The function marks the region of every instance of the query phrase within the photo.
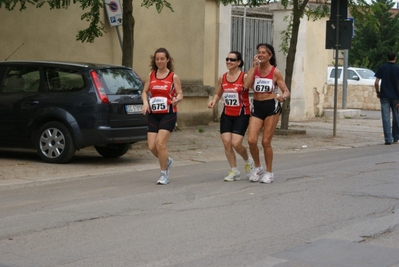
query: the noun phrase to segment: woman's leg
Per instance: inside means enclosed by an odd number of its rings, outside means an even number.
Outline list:
[[[152,154],[157,158],[158,158],[158,154],[156,146],[156,142],[157,136],[158,133],[154,132],[148,132],[147,135],[147,139],[148,147]]]
[[[256,117],[251,117],[248,128],[248,143],[250,152],[252,157],[254,161],[255,167],[257,168],[261,166],[259,154],[259,150],[257,142],[258,142],[258,137],[261,130],[263,126],[263,120],[260,119]]]
[[[157,155],[160,165],[161,171],[166,171],[166,168],[168,160],[168,152],[166,146],[171,134],[171,131],[160,129],[156,137],[156,142],[155,140],[156,146]]]
[[[275,114],[275,115],[267,117],[264,122],[264,127],[262,139],[262,146],[264,150],[264,154],[266,166],[266,171],[268,172],[272,172],[273,152],[272,145],[271,147],[271,142],[275,132],[275,129],[278,123],[279,119],[279,114]]]
[[[225,154],[231,168],[237,167],[236,162],[236,158],[232,145],[232,133],[230,132],[226,132],[221,134],[221,138],[224,146]]]
[[[244,161],[247,161],[248,159],[248,155],[247,148],[242,144],[244,136],[238,134],[234,134],[233,132],[232,137],[232,142],[231,140],[232,146],[237,153],[242,157]]]

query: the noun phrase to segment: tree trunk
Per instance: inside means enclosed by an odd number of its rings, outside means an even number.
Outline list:
[[[128,67],[133,67],[133,56],[134,40],[133,35],[134,37],[134,29],[133,6],[133,0],[123,0],[123,35],[122,58],[122,65]]]
[[[299,6],[299,0],[293,0],[293,8],[292,15],[293,13],[292,29],[292,33],[290,41],[289,49],[286,60],[285,82],[289,91],[291,92],[291,89],[293,73],[298,39],[301,15],[303,12],[304,8],[308,2],[308,0],[303,1]],[[281,129],[288,130],[290,110],[290,102],[291,98],[288,98],[284,103],[282,107],[281,125]]]

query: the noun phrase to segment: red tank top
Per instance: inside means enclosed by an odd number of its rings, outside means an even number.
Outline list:
[[[258,69],[255,69],[254,78],[254,82],[253,89],[255,94],[266,94],[277,93],[278,89],[278,88],[277,84],[273,81],[273,77],[275,69],[274,65],[271,70],[267,76],[265,77],[261,77]]]
[[[162,79],[158,79],[156,76],[156,71],[152,71],[150,77],[150,86],[149,84],[150,100],[149,98],[150,108],[152,113],[176,113],[177,111],[176,106],[172,106],[172,101],[175,96],[175,90],[173,80],[174,72],[170,72],[166,77]]]
[[[227,81],[227,72],[222,77],[222,81],[221,85],[223,94],[224,102],[224,114],[231,116],[238,116],[242,114],[249,115],[250,113],[249,90],[244,90],[243,84],[245,72],[241,72],[239,76],[236,81],[232,82]]]

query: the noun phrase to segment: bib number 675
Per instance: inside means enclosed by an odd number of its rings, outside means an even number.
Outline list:
[[[158,104],[153,104],[151,105],[151,109],[155,111],[158,110],[162,110],[166,109],[166,107],[164,103],[156,103]]]

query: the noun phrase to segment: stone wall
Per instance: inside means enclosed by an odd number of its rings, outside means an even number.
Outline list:
[[[376,110],[380,110],[380,102],[376,95],[374,85],[348,85],[347,92],[347,109],[353,109]],[[326,86],[326,91],[324,96],[324,100],[323,109],[330,109],[334,108],[334,85],[332,84]],[[337,108],[342,108],[342,85],[338,85],[337,96]]]
[[[214,87],[196,84],[184,83],[183,81],[182,86],[184,100],[178,104],[178,114],[177,123],[178,127],[190,126],[203,125],[207,125],[214,120],[213,110],[207,107],[210,97],[213,96]]]

